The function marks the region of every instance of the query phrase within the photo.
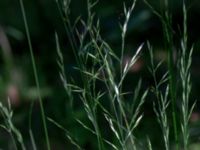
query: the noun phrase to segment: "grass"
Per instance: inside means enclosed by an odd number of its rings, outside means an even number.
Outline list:
[[[168,54],[168,62],[169,80],[169,87],[171,102],[172,114],[173,122],[174,134],[174,138],[176,142],[176,149],[178,150],[179,148],[178,133],[177,125],[177,121],[176,102],[176,80],[175,74],[176,70],[175,68],[176,68],[174,60],[173,47],[174,47],[173,40],[173,36],[172,21],[172,17],[169,11],[169,4],[167,0],[164,1],[164,8],[162,13],[160,13],[153,8],[146,0],[144,0],[145,2],[150,8],[154,13],[154,14],[158,16],[161,22],[162,22],[164,39],[165,49],[167,50]],[[186,15],[185,13],[184,15]]]
[[[9,134],[12,140],[13,146],[12,148],[17,150],[18,149],[17,146],[17,142],[21,143],[20,144],[20,149],[25,150],[26,150],[23,140],[22,136],[20,132],[15,126],[12,121],[13,113],[12,109],[11,108],[10,100],[8,98],[8,108],[2,105],[4,104],[0,103],[0,112],[4,119],[5,123],[4,125],[0,125],[0,127],[7,131]]]
[[[130,19],[134,13],[134,9],[137,4],[135,0],[128,7],[124,2],[124,20],[121,26],[121,52],[119,57],[111,45],[104,40],[100,33],[100,21],[96,18],[94,8],[97,4],[97,1],[93,2],[87,0],[87,17],[86,21],[79,17],[72,24],[70,20],[70,0],[57,0],[56,3],[65,27],[66,34],[68,37],[70,45],[77,63],[74,67],[80,77],[81,83],[76,82],[73,78],[68,78],[69,75],[66,75],[64,59],[61,48],[58,33],[55,34],[56,47],[58,56],[57,60],[60,71],[60,77],[69,100],[72,113],[75,117],[76,108],[74,106],[75,100],[80,100],[88,121],[86,122],[78,118],[74,118],[82,127],[96,137],[96,149],[101,150],[111,149],[120,150],[134,150],[147,149],[152,150],[157,147],[151,143],[150,135],[145,135],[148,137],[146,142],[140,140],[136,133],[136,129],[141,123],[144,116],[143,107],[147,98],[149,93],[153,92],[155,99],[152,105],[154,112],[162,133],[161,137],[164,144],[162,149],[168,150],[173,149],[179,150],[180,149],[188,150],[190,143],[189,120],[195,106],[195,102],[190,108],[191,82],[191,76],[190,71],[192,60],[193,47],[188,49],[187,12],[186,6],[183,0],[183,35],[180,41],[180,45],[176,48],[180,53],[175,62],[173,50],[175,46],[173,42],[174,35],[172,27],[172,21],[167,0],[165,0],[165,10],[161,13],[158,11],[146,0],[144,2],[160,20],[163,26],[163,32],[165,43],[165,48],[168,53],[168,59],[167,61],[168,67],[166,71],[160,79],[157,78],[157,71],[165,64],[164,60],[158,63],[154,62],[154,47],[148,42],[141,43],[135,50],[135,54],[125,64],[123,63],[126,46],[126,36]],[[150,59],[149,71],[152,77],[154,82],[152,90],[142,88],[142,80],[139,80],[137,85],[134,88],[135,90],[131,92],[124,91],[123,86],[126,80],[127,75],[140,57],[143,50],[146,45],[149,51]],[[22,0],[20,1],[31,57],[35,80],[37,87],[46,144],[46,149],[51,150],[50,145],[45,113],[43,103],[40,94],[40,88],[37,70],[32,48],[26,16]],[[21,144],[21,149],[25,150],[23,139],[20,133],[12,123],[12,110],[10,106],[7,108],[0,104],[0,110],[6,122],[2,127],[8,131],[13,141],[14,149],[18,149],[17,142]],[[68,140],[78,149],[83,149],[74,136],[66,129],[55,120],[48,118],[48,120],[55,125],[65,133]],[[37,149],[34,139],[34,133],[31,132],[31,127],[29,127],[33,150]],[[131,104],[126,101],[126,97],[131,95],[132,100]],[[181,96],[176,94],[176,87],[180,87]],[[104,132],[105,125],[110,135],[108,137]],[[83,30],[79,30],[76,24],[80,24]],[[181,104],[180,112],[176,111],[179,108],[177,103]],[[172,116],[172,125],[171,124],[170,116]],[[177,118],[180,113],[180,120]],[[171,134],[174,138],[170,139]],[[96,86],[100,84],[101,88]],[[171,126],[174,128],[172,132]],[[179,126],[181,129],[179,132]]]
[[[193,47],[189,49],[189,52],[187,52],[188,50],[188,44],[187,39],[188,41],[187,32],[187,12],[186,7],[184,2],[183,5],[183,12],[184,16],[183,27],[184,27],[183,38],[181,41],[181,49],[180,68],[180,74],[182,86],[182,104],[181,109],[182,117],[181,128],[183,136],[183,140],[184,150],[185,150],[188,148],[190,132],[189,134],[189,120],[191,116],[193,110],[195,106],[195,103],[193,104],[191,108],[189,108],[189,104],[191,91],[191,78],[190,69],[192,61],[192,59]]]
[[[50,146],[48,134],[46,122],[44,110],[44,108],[40,92],[40,86],[38,76],[36,65],[35,61],[32,47],[31,40],[29,32],[29,28],[28,25],[25,11],[24,7],[23,0],[20,0],[20,5],[23,17],[24,24],[27,38],[30,52],[31,59],[32,63],[33,71],[35,79],[36,87],[37,87],[37,91],[40,107],[41,113],[43,124],[44,130],[46,141],[47,146],[47,150],[50,150]]]
[[[168,150],[170,149],[169,130],[169,120],[167,115],[167,111],[169,104],[169,99],[168,101],[169,93],[169,84],[166,84],[166,81],[167,83],[169,77],[168,77],[169,72],[166,72],[158,82],[156,76],[159,68],[162,64],[162,62],[161,62],[156,65],[155,65],[153,57],[153,49],[148,42],[148,47],[150,55],[151,64],[149,68],[149,70],[153,77],[154,83],[153,91],[154,91],[156,97],[156,101],[154,101],[153,105],[154,111],[157,117],[157,120],[160,125],[162,131],[164,143],[165,145],[165,149]],[[160,89],[160,88],[164,83],[166,87],[164,94]],[[158,107],[155,106],[158,105]]]

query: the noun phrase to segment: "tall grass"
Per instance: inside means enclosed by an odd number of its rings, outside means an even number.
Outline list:
[[[136,1],[133,1],[132,5],[128,9],[124,3],[124,10],[125,22],[121,25],[122,33],[121,53],[120,57],[116,56],[110,45],[102,39],[100,35],[98,21],[96,27],[94,24],[94,14],[91,13],[92,4],[88,0],[88,19],[86,23],[82,20],[81,21],[86,32],[80,33],[77,31],[81,48],[79,50],[87,63],[87,59],[92,58],[93,66],[100,65],[99,69],[93,68],[88,71],[86,67],[79,70],[88,76],[93,81],[88,83],[88,86],[92,86],[93,92],[85,90],[85,88],[77,87],[73,85],[70,87],[76,87],[81,94],[81,98],[83,102],[86,113],[87,111],[88,118],[93,124],[94,128],[94,132],[91,128],[90,130],[97,135],[98,143],[102,144],[105,139],[100,142],[99,138],[102,138],[99,132],[98,123],[96,113],[97,106],[99,106],[105,114],[107,120],[114,135],[118,141],[121,149],[137,149],[134,136],[133,135],[133,131],[140,121],[143,115],[138,115],[145,98],[148,90],[144,92],[143,96],[140,98],[140,102],[135,109],[136,111],[132,113],[133,118],[129,121],[127,117],[125,105],[123,101],[125,93],[122,90],[122,85],[129,70],[137,60],[141,51],[143,44],[137,49],[135,54],[129,62],[123,66],[122,62],[124,54],[125,44],[125,39],[129,20],[134,9]],[[165,7],[163,13],[156,11],[150,3],[145,0],[145,2],[156,15],[158,16],[162,23],[165,42],[165,47],[168,52],[168,69],[160,81],[157,81],[156,72],[162,64],[162,62],[155,66],[153,60],[154,58],[151,46],[149,45],[151,60],[151,64],[150,71],[153,77],[155,84],[155,93],[157,102],[154,102],[154,108],[157,118],[162,130],[164,143],[167,150],[171,147],[169,136],[171,132],[169,125],[169,121],[168,106],[171,105],[173,122],[173,131],[176,149],[180,149],[181,145],[180,137],[178,127],[182,125],[183,141],[184,149],[187,149],[189,134],[188,128],[189,129],[188,123],[194,104],[190,110],[189,107],[189,97],[191,90],[190,71],[192,49],[188,55],[186,54],[187,40],[187,14],[185,4],[183,4],[183,14],[184,18],[183,25],[183,38],[181,46],[181,57],[176,59],[181,61],[180,66],[176,66],[173,50],[175,46],[173,42],[173,38],[174,32],[172,28],[172,17],[169,10],[169,5],[167,0],[164,1]],[[86,93],[87,93],[91,96],[96,92],[99,94],[95,89],[95,83],[99,80],[107,86],[108,93],[101,93],[109,96],[112,111],[104,107],[100,102],[100,98],[90,97],[94,100],[98,100],[93,103],[88,103]],[[178,107],[177,104],[179,98],[176,94],[177,79],[179,75],[176,75],[180,69],[180,73],[182,90],[182,108],[181,112],[183,120],[181,121],[177,120],[178,111],[176,111]],[[118,81],[114,71],[117,66],[113,66],[113,62],[118,62],[121,74],[120,78]],[[84,45],[84,37],[88,34],[91,40]],[[100,70],[106,78],[101,79],[97,78]],[[161,92],[160,87],[162,85],[166,86],[165,93]],[[115,145],[111,144],[116,149],[120,148]],[[130,147],[125,143],[129,140]],[[105,148],[99,145],[99,149],[103,149]],[[84,123],[80,123],[85,127]]]
[[[84,129],[88,131],[96,137],[97,144],[96,149],[101,150],[111,149],[120,150],[130,150],[147,149],[152,150],[155,146],[151,142],[150,135],[147,135],[147,142],[140,141],[136,136],[135,131],[142,121],[144,114],[142,110],[145,101],[148,97],[149,89],[142,90],[142,81],[140,79],[132,92],[123,91],[123,85],[130,70],[141,56],[141,53],[144,48],[145,42],[139,45],[131,59],[124,64],[123,62],[126,46],[126,37],[129,21],[132,16],[137,0],[133,0],[129,8],[124,2],[124,21],[121,25],[121,53],[119,57],[111,45],[104,40],[100,33],[100,21],[96,18],[94,9],[98,1],[92,2],[91,0],[87,0],[87,17],[86,21],[79,17],[72,23],[70,19],[70,8],[71,0],[56,0],[57,7],[63,20],[64,25],[67,36],[76,61],[74,68],[79,76],[81,83],[77,82],[72,78],[68,78],[66,74],[64,59],[60,45],[58,33],[55,34],[56,47],[58,56],[57,60],[60,71],[60,77],[70,103],[72,114],[76,111],[73,104],[75,99],[81,101],[81,105],[89,122],[85,122],[78,118],[74,118]],[[188,49],[187,16],[187,9],[183,0],[183,35],[180,41],[180,46],[175,48],[180,50],[180,56],[176,58],[178,63],[175,63],[173,50],[175,46],[173,42],[173,33],[171,17],[167,0],[165,0],[165,7],[163,13],[158,12],[147,0],[144,0],[149,7],[159,18],[163,26],[163,33],[165,41],[165,48],[168,53],[168,59],[167,61],[168,67],[166,71],[160,79],[157,78],[157,72],[164,63],[164,60],[156,64],[154,58],[153,46],[148,42],[146,43],[150,56],[150,61],[149,70],[152,76],[154,82],[153,91],[155,95],[155,99],[152,106],[157,120],[162,132],[163,149],[167,150],[174,149],[174,144],[177,150],[182,149],[187,150],[189,145],[189,120],[194,107],[195,103],[190,108],[189,104],[191,91],[191,76],[190,71],[192,60],[193,47]],[[47,129],[45,113],[40,93],[40,88],[36,66],[32,48],[26,16],[22,0],[20,0],[20,4],[23,16],[31,57],[36,84],[37,86],[39,99],[47,150],[50,150],[50,146],[49,137]],[[15,136],[17,137],[17,142],[21,144],[21,149],[25,150],[23,139],[20,133],[15,127],[12,122],[12,111],[10,105],[7,110],[0,102],[0,110],[6,121],[5,125],[0,126],[9,132],[13,140],[16,150],[17,146]],[[52,119],[48,118],[49,121],[54,124],[64,132],[68,140],[79,149],[82,149],[77,140],[74,139],[70,132],[56,121]],[[110,138],[103,133],[104,127],[101,122],[106,123],[107,131],[111,133]],[[132,101],[130,105],[126,100],[126,95],[132,95]],[[36,149],[36,146],[32,132],[30,132],[33,148]],[[181,96],[176,95],[176,86],[181,87]],[[170,127],[170,116],[172,116],[172,120],[173,132]],[[181,105],[181,110],[175,111],[179,108],[177,105],[178,101]],[[174,134],[174,139],[170,139],[170,134]],[[176,119],[179,113],[181,120]],[[101,84],[101,88],[97,88],[97,84]],[[180,76],[180,82],[176,81]],[[77,27],[78,23],[82,30]],[[181,128],[180,132],[178,129],[179,125]],[[172,114],[170,114],[170,109],[170,105]],[[119,74],[116,72],[120,69]]]
[[[169,86],[171,102],[172,113],[173,123],[174,132],[174,136],[176,143],[176,149],[178,150],[179,148],[178,136],[177,121],[176,102],[177,97],[176,96],[176,75],[175,77],[176,72],[176,68],[174,60],[174,49],[173,36],[172,21],[172,17],[169,10],[170,8],[168,0],[164,0],[164,7],[162,12],[161,13],[156,10],[147,0],[144,0],[144,1],[150,8],[155,15],[159,18],[161,22],[163,27],[163,31],[165,48],[167,50],[168,56],[168,61],[169,79]]]
[[[78,66],[77,70],[79,70],[81,78],[83,82],[83,87],[77,84],[69,84],[68,82],[68,87],[72,89],[72,92],[78,92],[79,96],[89,120],[93,126],[93,128],[90,128],[84,123],[79,120],[78,121],[82,126],[96,135],[98,143],[98,149],[102,150],[106,148],[105,144],[110,146],[115,149],[130,149],[131,147],[136,150],[135,138],[133,132],[138,125],[141,120],[143,115],[140,114],[140,109],[144,102],[148,92],[147,90],[139,97],[135,97],[134,101],[139,100],[138,104],[134,108],[130,119],[127,115],[127,110],[123,101],[125,93],[122,92],[122,86],[126,76],[130,69],[134,65],[138,58],[142,48],[143,44],[139,46],[131,60],[124,66],[122,62],[124,53],[125,43],[125,37],[127,30],[128,22],[135,5],[136,1],[133,1],[132,6],[128,9],[124,4],[124,10],[125,20],[122,26],[122,42],[121,59],[116,55],[111,47],[106,41],[104,41],[100,34],[99,21],[94,21],[95,14],[92,12],[92,8],[95,6],[96,2],[92,3],[88,0],[87,2],[88,6],[87,10],[88,12],[88,17],[87,21],[80,20],[81,23],[84,30],[83,34],[77,29],[75,29],[79,42],[80,47],[76,49],[75,56],[78,60],[78,62],[82,62],[83,65]],[[101,131],[98,120],[97,109],[100,109],[101,113],[107,121],[110,127],[110,131],[113,132],[113,135],[118,142],[118,144],[114,143],[104,138]],[[109,110],[102,102],[102,97],[107,97],[110,103]],[[103,83],[106,89],[97,90],[95,85],[99,82]],[[118,67],[121,69],[121,76],[119,80],[115,73],[115,68]],[[92,62],[92,67],[88,69],[86,66],[88,61]],[[73,31],[70,26],[66,26],[68,30]],[[86,41],[86,37],[90,39],[89,42]],[[139,89],[135,95],[139,95]],[[67,20],[67,21],[69,25],[70,20]],[[65,11],[61,11],[67,15]],[[116,61],[117,66],[114,65]],[[67,37],[70,38],[71,36]],[[60,49],[59,54],[60,56]]]
[[[179,141],[180,137],[178,133],[178,127],[180,123],[183,140],[183,146],[184,150],[188,150],[189,136],[189,120],[192,112],[195,106],[195,102],[190,109],[189,105],[189,101],[191,92],[191,78],[190,69],[192,61],[192,57],[193,47],[190,49],[188,49],[187,38],[188,40],[187,25],[187,9],[184,1],[182,1],[183,5],[183,35],[180,41],[180,47],[176,48],[180,50],[180,57],[176,58],[173,51],[175,46],[173,43],[173,38],[174,32],[172,28],[171,15],[169,14],[169,10],[168,1],[165,1],[165,7],[163,15],[161,14],[152,7],[150,3],[145,0],[145,2],[150,8],[160,19],[162,23],[164,32],[166,49],[168,50],[168,70],[169,75],[165,79],[165,74],[161,80],[162,81],[157,82],[156,78],[156,74],[155,74],[161,63],[154,67],[152,49],[149,45],[151,60],[151,66],[152,66],[150,70],[153,76],[155,84],[155,93],[158,100],[160,95],[161,102],[159,102],[159,111],[155,110],[157,117],[162,129],[165,145],[165,149],[169,149],[169,127],[166,110],[169,104],[167,100],[168,92],[168,86],[170,91],[170,101],[172,108],[172,112],[174,132],[175,141],[177,150],[181,148],[182,142]],[[177,120],[178,111],[174,111],[179,107],[177,106],[179,98],[176,94],[177,92],[176,87],[178,84],[177,80],[179,77],[181,78],[180,85],[182,88],[181,93],[182,95],[181,108],[180,112],[182,120],[180,121]],[[159,86],[165,82],[168,77],[169,81],[167,84],[167,89],[164,97],[160,94],[159,90]],[[180,64],[176,66],[175,64],[180,61]]]

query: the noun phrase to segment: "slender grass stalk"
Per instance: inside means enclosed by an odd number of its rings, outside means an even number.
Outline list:
[[[168,60],[169,76],[169,83],[170,95],[171,101],[172,115],[173,123],[174,135],[176,146],[176,150],[179,150],[179,144],[178,135],[177,120],[176,103],[176,86],[175,71],[173,51],[173,46],[172,41],[173,41],[170,29],[168,28],[166,24],[164,26],[165,30],[164,32],[166,40],[166,47],[168,51]]]
[[[68,138],[73,145],[77,147],[77,149],[82,150],[83,150],[81,147],[74,138],[70,135],[68,130],[67,130],[62,126],[54,120],[48,117],[48,119],[47,117],[48,121],[52,123],[57,127],[63,131],[64,131],[64,132],[66,136],[66,138]]]
[[[172,113],[173,125],[174,133],[174,137],[176,145],[176,150],[179,150],[178,130],[177,125],[177,120],[176,103],[176,81],[175,72],[176,72],[174,59],[175,55],[174,57],[173,37],[172,21],[171,16],[169,10],[169,4],[168,0],[165,0],[164,3],[164,7],[163,18],[164,22],[162,22],[163,28],[164,37],[164,41],[165,47],[168,53],[168,61],[169,79],[169,87],[171,103]]]
[[[72,33],[72,29],[70,24],[71,24],[69,20],[69,7],[71,3],[71,0],[63,0],[63,5],[64,5],[62,9],[62,5],[62,3],[61,5],[59,0],[56,0],[57,7],[59,11],[60,15],[63,20],[64,27],[69,41],[73,51],[73,53],[75,57],[76,61],[78,64],[79,66],[80,64],[77,54],[77,48],[78,48],[75,42],[74,35]],[[64,13],[63,15],[63,11],[65,12]],[[67,2],[65,1],[69,1]],[[64,10],[63,9],[64,9],[66,10]]]
[[[23,17],[23,19],[25,27],[26,34],[28,42],[31,58],[33,70],[36,84],[37,88],[37,90],[39,101],[40,106],[41,114],[43,125],[44,131],[46,142],[47,150],[48,150],[52,149],[50,147],[49,137],[48,134],[46,121],[45,116],[44,108],[41,96],[40,89],[39,81],[38,76],[36,65],[35,61],[32,47],[31,40],[29,32],[29,29],[26,16],[25,10],[23,2],[23,0],[19,0],[22,13]]]
[[[165,45],[168,52],[168,60],[169,78],[169,86],[171,102],[172,111],[173,127],[174,131],[174,135],[176,146],[176,150],[179,150],[178,130],[177,125],[177,121],[176,104],[176,84],[175,69],[174,56],[173,39],[172,31],[171,26],[171,17],[169,15],[169,10],[166,10],[165,14],[165,18],[166,20],[164,24],[163,24],[165,40]],[[168,6],[169,5],[166,5],[167,8],[165,9],[169,9]],[[164,1],[166,2],[165,4],[168,4],[167,1],[167,0]]]
[[[33,150],[37,150],[37,147],[35,142],[34,135],[32,131],[32,114],[34,103],[35,102],[32,102],[30,107],[29,114],[28,124],[29,130],[29,134],[32,146]]]

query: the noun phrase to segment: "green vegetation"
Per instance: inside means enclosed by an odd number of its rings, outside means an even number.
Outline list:
[[[36,85],[36,96],[39,102],[41,126],[33,131],[33,118],[35,101],[31,101],[31,106],[28,111],[28,135],[23,133],[14,125],[13,118],[13,112],[10,100],[8,100],[8,108],[4,106],[0,102],[0,111],[3,118],[1,127],[7,131],[12,142],[11,146],[6,149],[20,149],[24,150],[29,149],[41,149],[54,150],[53,132],[57,132],[62,133],[64,141],[68,144],[66,149],[129,150],[152,150],[156,149],[175,150],[192,150],[195,146],[191,134],[190,118],[197,103],[191,100],[192,85],[191,72],[192,57],[194,46],[190,46],[188,39],[188,10],[185,0],[181,1],[182,26],[179,28],[181,37],[173,28],[173,16],[171,9],[172,2],[165,0],[162,4],[162,10],[157,10],[150,1],[144,0],[142,4],[159,19],[162,25],[163,35],[163,48],[167,54],[167,58],[156,60],[155,49],[149,38],[145,41],[141,42],[138,47],[134,48],[134,54],[126,60],[128,46],[129,26],[132,22],[131,17],[134,21],[134,13],[137,5],[140,5],[139,0],[134,0],[130,3],[124,3],[123,8],[123,21],[119,21],[120,35],[120,46],[114,47],[101,33],[101,19],[98,18],[94,8],[102,2],[87,0],[87,15],[83,17],[75,17],[75,19],[71,19],[72,11],[72,0],[56,0],[56,7],[62,20],[67,40],[67,52],[64,52],[63,43],[60,39],[59,32],[55,31],[55,47],[57,55],[56,60],[59,74],[64,90],[66,101],[60,105],[66,105],[65,110],[57,110],[50,115],[47,113],[42,94],[42,88],[40,88],[40,73],[37,69],[37,62],[34,56],[29,27],[26,15],[23,1],[19,0],[31,57],[33,72]],[[143,74],[139,74],[135,73],[131,74],[131,78],[136,78],[135,81],[129,83],[130,74],[142,59],[143,56],[147,58],[146,73],[151,82],[143,81]],[[71,73],[67,67],[65,54],[69,54],[75,62],[72,67]],[[68,117],[63,120],[56,115],[63,111],[66,112]],[[38,139],[37,130],[45,131],[41,133],[45,140]],[[58,100],[60,98],[58,89],[55,93],[54,99]],[[41,148],[37,142],[43,143]],[[51,73],[55,72],[51,67]],[[149,52],[144,56],[145,51]],[[90,141],[88,148],[87,141]],[[27,139],[22,139],[25,135]],[[71,123],[65,123],[66,120]]]

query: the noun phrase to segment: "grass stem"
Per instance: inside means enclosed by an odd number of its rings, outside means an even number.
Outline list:
[[[44,132],[47,146],[47,150],[50,150],[50,145],[49,138],[48,134],[46,121],[45,116],[44,108],[41,96],[40,89],[39,81],[38,76],[35,60],[33,52],[33,50],[31,42],[30,34],[28,25],[26,15],[24,6],[23,1],[24,0],[18,0],[20,1],[20,5],[23,17],[23,19],[25,27],[26,34],[28,42],[31,58],[34,75],[35,81],[36,82],[37,90],[39,101],[41,111],[41,115],[43,124]]]

